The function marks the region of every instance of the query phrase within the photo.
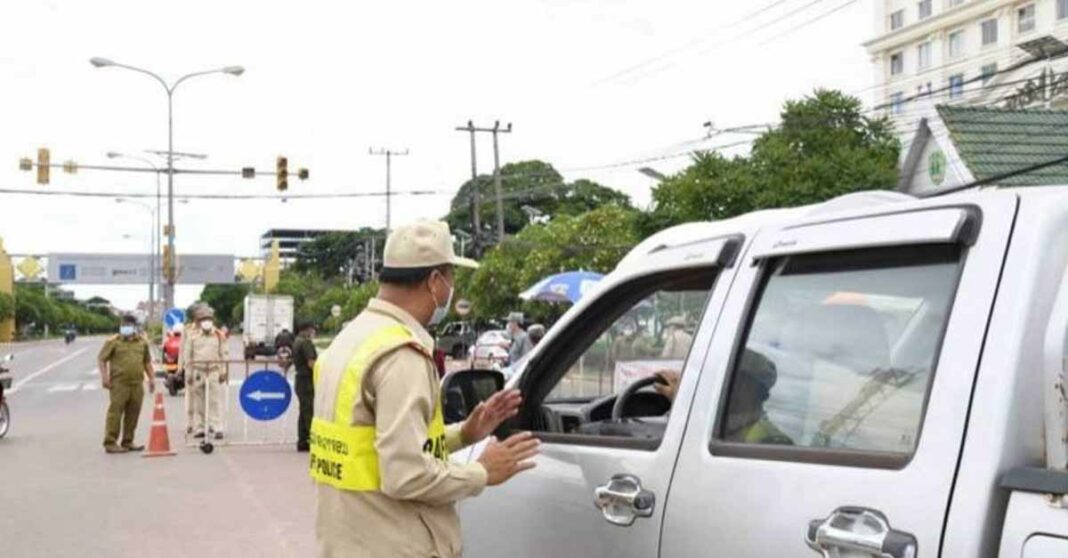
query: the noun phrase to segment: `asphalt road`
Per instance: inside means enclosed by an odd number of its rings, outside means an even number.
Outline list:
[[[67,347],[62,341],[0,346],[0,354],[12,352],[15,389],[8,399],[13,421],[8,435],[0,443],[0,555],[15,557],[143,557],[230,556],[285,557],[314,555],[314,490],[306,472],[306,455],[294,452],[296,401],[292,404],[285,419],[269,423],[245,422],[236,396],[244,369],[232,370],[227,438],[231,445],[218,446],[210,456],[185,443],[184,398],[167,396],[163,388],[170,442],[177,456],[145,459],[136,454],[108,455],[101,449],[108,392],[101,389],[94,362],[103,338],[84,338]],[[136,436],[139,443],[147,443],[153,403],[147,394]],[[235,445],[245,439],[262,445]]]

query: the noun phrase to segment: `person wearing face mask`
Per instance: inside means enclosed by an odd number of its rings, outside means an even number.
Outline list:
[[[182,362],[185,367],[187,386],[187,391],[191,391],[192,422],[187,430],[193,433],[194,438],[202,438],[211,435],[218,440],[223,439],[222,420],[220,413],[220,401],[223,396],[222,385],[227,381],[226,366],[223,362],[229,359],[227,343],[224,335],[214,325],[214,310],[205,304],[194,306],[193,315],[194,327],[190,328],[182,343]]]
[[[104,444],[105,452],[115,454],[144,450],[144,446],[134,444],[134,436],[144,396],[142,381],[147,381],[150,393],[154,392],[152,360],[148,342],[139,333],[135,316],[127,315],[121,319],[120,333],[106,341],[98,356],[98,367],[101,375],[102,387],[109,392],[110,401],[107,413]],[[121,444],[119,438],[121,429]]]
[[[522,398],[517,390],[503,390],[477,406],[463,423],[444,427],[439,381],[432,355],[434,343],[426,328],[440,322],[448,313],[454,293],[454,266],[477,267],[476,262],[455,255],[448,226],[443,222],[422,221],[395,229],[385,244],[379,292],[366,309],[347,325],[315,362],[315,414],[311,429],[310,474],[317,483],[317,536],[319,557],[456,557],[462,553],[461,534],[455,503],[504,482],[532,466],[538,443],[529,432],[516,434],[503,441],[491,440],[477,461],[462,464],[449,460],[449,453],[485,439],[506,420],[516,415]]]

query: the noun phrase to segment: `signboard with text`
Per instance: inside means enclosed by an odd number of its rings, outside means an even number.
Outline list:
[[[152,273],[152,258],[146,254],[48,254],[48,277],[50,281],[71,284],[119,285],[126,284],[144,284],[150,281]],[[235,279],[234,257],[230,255],[180,255],[177,262],[177,284],[233,283]]]

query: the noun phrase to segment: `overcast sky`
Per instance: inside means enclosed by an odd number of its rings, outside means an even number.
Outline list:
[[[546,0],[393,2],[80,0],[4,1],[0,9],[0,188],[155,193],[152,175],[82,171],[73,176],[53,170],[51,185],[37,187],[31,174],[17,171],[17,159],[51,147],[53,162],[107,163],[105,152],[166,149],[166,98],[161,86],[146,76],[119,69],[94,69],[87,60],[95,55],[156,71],[169,81],[191,72],[239,63],[247,69],[243,76],[213,75],[185,81],[175,94],[175,150],[208,154],[209,159],[185,166],[204,169],[273,168],[276,155],[288,155],[290,168],[310,167],[311,181],[290,180],[290,193],[375,192],[384,189],[384,160],[367,155],[368,147],[410,148],[411,156],[394,160],[394,189],[454,191],[470,176],[469,137],[453,129],[471,119],[481,125],[512,121],[515,132],[500,139],[503,162],[537,158],[552,162],[569,180],[585,176],[628,193],[638,205],[648,205],[652,181],[636,172],[637,164],[575,171],[686,151],[703,135],[702,123],[711,118],[719,128],[774,121],[783,101],[822,86],[858,93],[867,104],[873,72],[861,42],[873,35],[871,0],[812,0],[708,1]],[[106,199],[0,194],[0,235],[10,253],[133,252],[148,249],[149,217],[147,211]],[[177,207],[178,253],[258,254],[258,237],[269,227],[352,229],[385,224],[383,198],[322,201],[195,201]],[[177,176],[177,193],[274,193],[274,180]],[[394,224],[447,212],[449,194],[394,199]],[[79,296],[100,293],[126,308],[145,296],[143,287],[78,287]],[[479,141],[479,172],[492,171],[492,147],[487,135]],[[686,156],[652,163],[662,173],[684,167]],[[179,303],[192,302],[200,288],[179,288]],[[846,7],[794,32],[784,33],[840,6]],[[720,145],[739,138],[723,135],[702,145]]]

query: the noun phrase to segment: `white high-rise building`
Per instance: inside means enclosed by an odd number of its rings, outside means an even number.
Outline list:
[[[1058,50],[1068,48],[1068,0],[876,0],[876,37],[864,44],[871,55],[875,71],[874,104],[880,113],[891,115],[902,137],[911,136],[920,117],[929,115],[936,104],[962,104],[1018,108],[1068,108],[1068,57]]]

